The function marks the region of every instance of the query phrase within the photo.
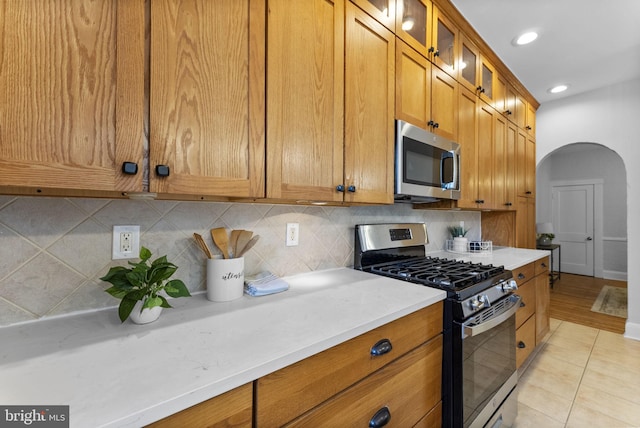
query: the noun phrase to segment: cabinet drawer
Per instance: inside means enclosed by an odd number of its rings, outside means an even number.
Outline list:
[[[248,383],[235,389],[189,408],[147,426],[147,428],[198,427],[221,427],[250,428],[252,425],[252,404],[253,392],[252,383]]]
[[[259,427],[280,426],[295,418],[409,351],[426,342],[442,331],[442,312],[443,304],[440,302],[385,325],[336,346],[257,380],[256,385],[256,420]],[[393,345],[391,351],[378,356],[371,356],[371,348],[385,338]]]
[[[420,421],[441,399],[441,382],[442,336],[438,336],[428,343],[423,345],[371,375],[292,422],[288,427],[322,427],[355,426],[366,427],[377,412],[386,407],[391,417],[386,427],[411,427]]]
[[[536,291],[535,282],[530,281],[523,284],[518,288],[517,293],[522,298],[521,302],[520,307],[516,313],[516,328],[518,328],[535,312],[536,308]]]
[[[438,402],[438,404],[434,408],[430,410],[428,414],[423,417],[413,428],[442,428],[442,402]]]
[[[513,276],[518,285],[519,286],[530,280],[534,277],[535,273],[535,269],[534,262],[527,264],[522,266],[512,271]]]
[[[531,353],[535,347],[536,341],[536,315],[534,314],[519,328],[516,331],[516,365],[518,369]]]
[[[535,267],[535,276],[549,272],[549,258],[548,256],[540,259],[535,262],[534,261]]]

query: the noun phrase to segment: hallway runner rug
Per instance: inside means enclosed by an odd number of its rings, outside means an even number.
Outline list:
[[[592,311],[623,318],[627,318],[627,289],[625,288],[604,285],[592,307],[591,310]]]

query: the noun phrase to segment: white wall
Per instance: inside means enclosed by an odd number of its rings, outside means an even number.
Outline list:
[[[627,184],[628,294],[628,315],[625,336],[640,340],[640,262],[640,224],[632,220],[639,218],[640,206],[640,167],[632,162],[640,158],[640,135],[638,124],[640,120],[640,78],[624,83],[610,86],[594,91],[543,104],[537,112],[537,163],[555,150],[568,144],[583,142],[588,142],[601,144],[617,152],[624,161],[627,174]]]

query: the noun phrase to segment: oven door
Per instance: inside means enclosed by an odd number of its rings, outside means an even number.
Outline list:
[[[512,411],[513,404],[517,398],[514,392],[517,382],[515,332],[515,313],[520,304],[520,296],[510,295],[460,325],[462,336],[462,383],[463,427],[484,427],[498,411],[502,411],[501,406],[506,402],[505,408],[508,414],[500,415],[500,422],[497,426],[510,426],[516,414]]]

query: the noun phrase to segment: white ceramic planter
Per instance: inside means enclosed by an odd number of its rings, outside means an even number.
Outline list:
[[[454,237],[453,242],[453,251],[463,253],[463,252],[467,252],[467,248],[468,240],[466,237]]]
[[[141,311],[143,301],[138,301],[134,307],[129,317],[134,323],[139,324],[146,324],[154,321],[158,319],[163,309],[160,305],[152,308],[146,308]]]

